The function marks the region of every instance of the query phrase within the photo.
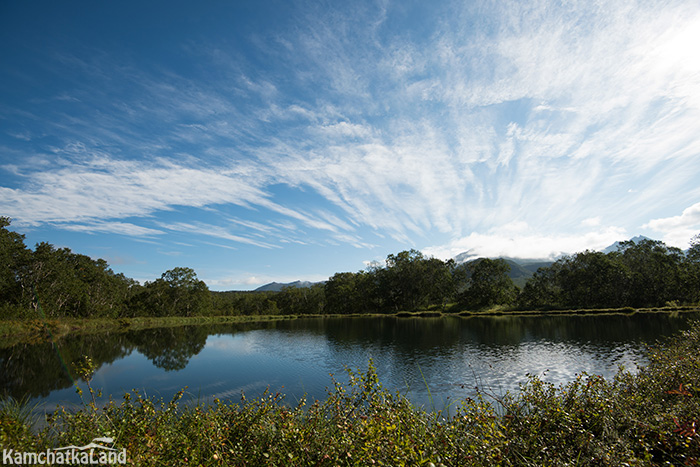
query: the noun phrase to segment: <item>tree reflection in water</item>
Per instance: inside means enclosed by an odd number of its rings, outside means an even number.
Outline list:
[[[176,327],[149,329],[132,333],[129,337],[129,342],[134,345],[135,349],[149,359],[157,367],[169,371],[181,370],[186,367],[191,357],[197,354],[204,348],[207,338],[211,331],[208,326],[182,326]]]

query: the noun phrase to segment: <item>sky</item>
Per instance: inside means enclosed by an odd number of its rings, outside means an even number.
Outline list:
[[[412,248],[444,260],[466,251],[472,256],[544,258],[604,247],[640,234],[685,249],[700,229],[700,8],[698,0],[640,1],[332,1],[53,1],[0,1],[0,215],[12,218],[11,229],[24,234],[29,248],[42,241],[107,261],[114,270],[144,283],[175,267],[192,267],[212,290],[250,290],[268,282],[321,281],[340,271],[356,272],[395,253]]]

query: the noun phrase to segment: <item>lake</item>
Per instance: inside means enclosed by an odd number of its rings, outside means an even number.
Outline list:
[[[286,394],[286,401],[293,406],[305,393],[308,399],[323,399],[332,383],[331,373],[340,381],[347,381],[344,367],[366,371],[370,358],[374,362],[381,382],[387,388],[404,393],[416,404],[431,410],[441,410],[458,400],[475,395],[475,387],[496,394],[517,390],[530,373],[557,384],[573,380],[578,373],[585,372],[611,378],[621,366],[631,371],[644,364],[646,346],[688,327],[690,320],[699,318],[697,314],[634,314],[633,315],[523,316],[413,318],[381,317],[316,318],[211,326],[186,326],[66,337],[56,343],[22,344],[0,350],[0,391],[16,398],[28,397],[49,411],[59,404],[74,406],[80,402],[66,369],[82,355],[89,355],[99,366],[91,385],[117,400],[131,389],[169,400],[174,393],[186,386],[189,400],[206,402],[215,397],[239,402],[242,392],[249,398],[260,395],[266,388]]]

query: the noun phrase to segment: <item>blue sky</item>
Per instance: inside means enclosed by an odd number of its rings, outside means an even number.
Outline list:
[[[359,1],[355,2],[233,1],[147,1],[0,2],[0,214],[13,218],[12,228],[26,235],[29,247],[42,240],[108,261],[114,270],[141,281],[152,280],[171,267],[191,266],[213,290],[250,289],[271,281],[323,280],[338,271],[356,271],[409,247],[445,259],[467,250],[474,256],[554,257],[560,253],[602,248],[640,233],[684,249],[700,228],[700,6],[697,1],[586,1]]]

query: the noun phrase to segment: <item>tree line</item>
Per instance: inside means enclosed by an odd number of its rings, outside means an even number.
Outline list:
[[[350,313],[360,311],[386,311],[419,310],[434,307],[444,309],[448,303],[451,310],[475,310],[497,306],[513,309],[586,309],[636,307],[658,307],[682,304],[697,304],[700,300],[700,234],[691,239],[691,247],[686,252],[658,241],[645,239],[636,243],[632,241],[621,242],[617,250],[609,253],[586,251],[562,257],[547,267],[541,267],[526,282],[522,290],[516,286],[508,274],[510,267],[505,260],[484,258],[458,265],[452,260],[446,262],[426,257],[414,250],[388,256],[385,267],[354,273],[336,273],[325,285],[326,310],[332,313]]]
[[[328,281],[305,288],[288,287],[279,292],[212,292],[190,267],[178,267],[167,271],[154,281],[143,284],[114,272],[104,260],[92,258],[43,242],[30,249],[24,243],[25,236],[9,230],[10,218],[0,217],[0,318],[7,318],[70,317],[99,317],[172,316],[388,313],[433,309],[443,311],[476,310],[496,306],[506,309],[539,309],[657,307],[672,304],[697,304],[700,300],[700,235],[695,236],[686,252],[658,241],[622,242],[617,251],[609,253],[586,251],[561,258],[548,267],[539,268],[520,290],[508,276],[510,266],[502,259],[482,259],[460,264],[425,256],[414,249],[387,256],[384,266],[373,266],[363,271],[335,273]]]
[[[69,248],[57,248],[46,242],[37,243],[33,251],[24,244],[24,236],[8,229],[11,220],[6,217],[0,217],[0,318],[108,317],[112,318],[140,316],[194,316],[213,313],[211,294],[205,283],[197,279],[195,272],[189,268],[175,268],[162,274],[161,278],[141,285],[136,281],[112,270],[105,260],[74,253]]]

